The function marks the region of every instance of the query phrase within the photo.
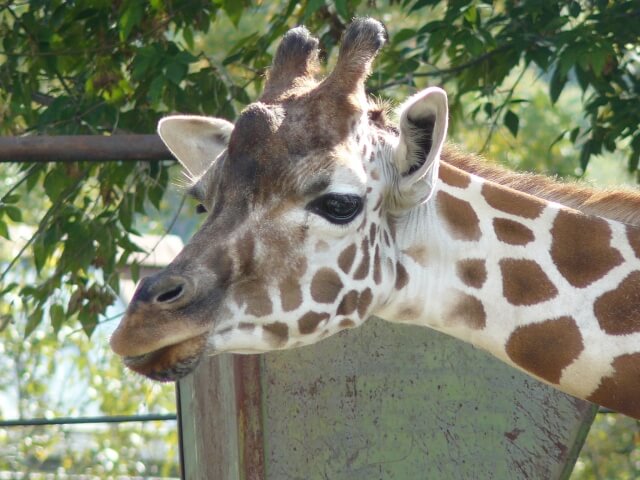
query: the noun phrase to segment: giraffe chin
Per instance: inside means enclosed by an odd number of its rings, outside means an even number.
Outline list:
[[[142,355],[134,356],[125,356],[123,360],[126,366],[133,371],[156,381],[165,382],[171,382],[179,380],[189,374],[195,369],[203,355],[207,344],[207,334],[203,334],[196,337],[171,345],[166,346],[159,349]]]

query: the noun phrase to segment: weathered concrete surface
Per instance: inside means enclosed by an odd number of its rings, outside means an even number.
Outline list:
[[[483,352],[429,329],[370,320],[362,327],[328,339],[316,345],[292,351],[271,353],[247,361],[225,355],[203,363],[192,378],[181,383],[183,411],[183,436],[187,479],[305,479],[367,479],[550,479],[567,478],[595,411],[591,405],[560,393],[508,367]],[[256,432],[257,421],[263,424],[262,432]],[[245,362],[245,367],[238,368],[237,361]]]
[[[269,479],[455,479],[470,478],[493,479],[560,479],[568,463],[571,468],[586,431],[583,426],[593,419],[593,409],[589,404],[558,392],[510,368],[481,351],[439,333],[420,327],[397,325],[375,320],[359,328],[311,347],[264,356],[263,391],[267,473]]]

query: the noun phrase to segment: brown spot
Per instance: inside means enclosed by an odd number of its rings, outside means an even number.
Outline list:
[[[218,284],[223,285],[227,285],[232,276],[233,272],[233,261],[228,252],[217,247],[212,255],[212,267],[216,274]]]
[[[354,261],[357,248],[355,244],[351,244],[350,246],[343,250],[340,254],[338,258],[338,264],[341,269],[344,273],[348,273],[352,266]]]
[[[439,170],[439,178],[445,183],[451,186],[461,188],[465,188],[469,186],[471,182],[470,176],[466,173],[456,168],[454,168],[446,164],[442,163]]]
[[[338,315],[350,315],[355,311],[357,307],[359,294],[356,290],[351,290],[342,298],[341,302],[338,307],[337,312]]]
[[[320,269],[314,276],[311,283],[311,295],[314,300],[319,303],[330,303],[334,302],[343,285],[337,273],[331,269],[326,267]]]
[[[455,305],[448,314],[447,322],[454,324],[463,325],[473,329],[481,329],[485,327],[486,323],[486,313],[483,305],[481,301],[475,297],[461,292],[456,292],[459,299]]]
[[[521,223],[512,220],[501,218],[495,218],[493,221],[493,227],[497,237],[502,242],[512,245],[525,245],[535,239],[534,232]]]
[[[512,361],[527,371],[552,383],[558,384],[563,369],[569,365],[577,358],[584,348],[581,334],[574,319],[568,316],[564,316],[559,318],[546,320],[542,322],[518,327],[510,336],[506,345],[506,352]]]
[[[481,235],[478,216],[469,202],[457,198],[443,191],[439,191],[436,199],[438,211],[440,215],[444,220],[448,230],[454,238],[464,240],[478,240]]]
[[[481,259],[465,259],[458,262],[456,266],[457,274],[462,281],[462,282],[471,287],[477,288],[481,288],[486,280],[487,276],[485,261]]]
[[[376,225],[375,223],[371,223],[369,237],[370,245],[373,247],[374,244],[376,239],[375,237],[376,233]]]
[[[409,279],[408,274],[404,266],[400,262],[396,262],[396,279],[395,286],[396,290],[400,290],[407,285]]]
[[[246,313],[259,317],[268,315],[272,313],[272,303],[266,287],[260,284],[252,282],[248,295],[245,296],[246,305]]]
[[[371,290],[367,287],[360,295],[357,308],[359,317],[363,319],[371,303],[372,299],[372,294]]]
[[[238,274],[243,277],[248,275],[252,272],[255,253],[255,243],[254,238],[251,232],[246,232],[236,243],[236,247],[238,267]]]
[[[373,275],[374,281],[377,285],[381,283],[381,263],[380,258],[379,245],[376,245],[375,249],[374,260],[374,264]]]
[[[640,228],[635,226],[627,225],[626,228],[626,232],[629,243],[635,254],[637,258],[640,258]]]
[[[240,322],[238,325],[238,329],[246,331],[253,331],[255,328],[255,324],[247,322]]]
[[[613,361],[612,365],[614,372],[612,375],[604,378],[594,393],[589,396],[588,400],[620,412],[640,420],[640,353],[633,353],[619,356]]]
[[[420,318],[422,314],[422,310],[421,307],[415,306],[404,306],[398,313],[397,318],[403,320],[407,320]]]
[[[323,240],[319,240],[316,244],[315,248],[316,252],[324,252],[329,251],[330,247],[328,243],[327,242]]]
[[[389,247],[390,247],[391,243],[390,244],[389,236],[386,229],[384,230],[383,231],[384,241],[386,246]]]
[[[579,213],[565,210],[560,210],[554,221],[551,231],[552,237],[551,256],[559,271],[572,286],[582,288],[601,278],[614,267],[622,263],[623,259],[619,251],[610,246],[611,232],[609,225],[604,220],[583,215]]]
[[[288,327],[285,323],[279,322],[274,322],[263,326],[263,331],[268,334],[266,337],[269,342],[276,346],[280,346],[284,344],[288,339]]]
[[[427,249],[425,245],[414,245],[401,251],[406,254],[410,257],[417,263],[422,266],[427,266]]]
[[[363,279],[368,275],[369,269],[369,254],[367,242],[367,238],[365,237],[362,244],[362,250],[363,256],[359,265],[357,269],[354,274],[354,279],[358,280]]]
[[[358,227],[357,230],[358,232],[363,231],[367,223],[367,216],[365,212],[365,215],[361,216],[363,217],[361,223]]]
[[[371,172],[371,175],[372,179],[377,180],[381,179],[380,178],[379,173],[377,169],[373,169]]]
[[[522,217],[533,219],[538,218],[546,206],[545,202],[531,195],[521,192],[517,192],[509,188],[487,182],[482,185],[481,192],[488,204],[492,207],[503,212]]]
[[[224,335],[234,330],[234,327],[230,327],[232,326],[221,329],[215,333],[219,335]]]
[[[376,203],[373,208],[373,211],[375,211],[379,210],[382,204],[383,200],[383,196],[381,195],[380,195]]]
[[[640,332],[640,271],[633,271],[620,283],[616,289],[606,292],[597,299],[594,304],[594,313],[603,331],[611,335],[623,335]]]
[[[340,321],[339,326],[346,329],[353,328],[357,325],[356,324],[353,320],[349,319],[344,319]]]
[[[326,320],[331,316],[327,313],[323,313],[309,312],[304,315],[298,320],[298,324],[299,330],[301,334],[308,334],[313,332],[317,327],[320,322]]]
[[[297,309],[301,304],[303,299],[300,284],[298,280],[293,278],[289,278],[279,283],[279,286],[281,303],[283,311],[288,312]]]
[[[503,294],[510,303],[514,305],[531,305],[545,301],[554,298],[558,292],[556,288],[538,264],[531,260],[527,260],[508,258],[500,261],[499,263],[502,274]]]

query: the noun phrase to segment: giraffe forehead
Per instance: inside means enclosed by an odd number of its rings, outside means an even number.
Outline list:
[[[274,156],[285,155],[298,159],[315,150],[329,150],[346,141],[355,130],[363,113],[354,107],[346,108],[334,100],[330,101],[317,94],[309,94],[290,97],[279,103],[268,103],[257,102],[248,106],[237,118],[229,143],[229,152],[232,157],[244,154],[252,156],[261,162],[270,162]]]
[[[347,187],[365,182],[366,175],[360,162],[353,161],[356,157],[351,136],[356,130],[358,117],[328,118],[327,114],[331,112],[331,108],[318,108],[315,102],[297,99],[275,105],[258,103],[250,105],[238,118],[229,143],[227,154],[216,174],[222,176],[219,187],[226,194],[230,191],[242,192],[243,196],[258,194],[262,197],[270,192],[291,192],[304,195],[314,194],[325,189],[332,177],[339,190],[341,184]]]

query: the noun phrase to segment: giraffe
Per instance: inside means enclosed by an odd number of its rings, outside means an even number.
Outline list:
[[[279,45],[261,97],[241,113],[234,125],[225,120],[186,115],[170,116],[159,121],[158,133],[193,181],[190,192],[206,215],[205,221],[173,263],[156,275],[142,279],[122,321],[111,337],[111,346],[129,368],[154,380],[173,381],[191,372],[202,356],[223,352],[256,353],[310,345],[341,330],[357,327],[371,316],[433,328],[484,349],[505,362],[562,391],[640,419],[640,253],[640,194],[620,191],[598,191],[538,176],[508,172],[445,144],[448,116],[447,93],[433,86],[409,98],[400,109],[397,127],[388,121],[383,108],[368,99],[363,85],[375,56],[386,40],[385,29],[376,19],[355,19],[344,34],[335,69],[323,79],[317,79],[318,42],[303,26],[290,30]]]

